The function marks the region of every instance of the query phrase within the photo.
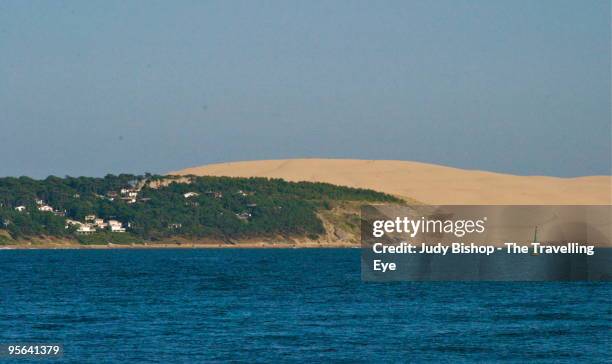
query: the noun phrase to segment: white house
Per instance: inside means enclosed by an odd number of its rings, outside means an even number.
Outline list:
[[[15,210],[21,212],[25,211],[26,209],[26,207],[22,205],[15,207]]]
[[[42,205],[38,207],[38,210],[44,212],[53,212],[54,210],[51,206],[47,205]]]
[[[121,188],[120,193],[122,196],[131,197],[137,197],[138,195],[138,191],[134,189]]]
[[[199,196],[199,193],[195,192],[188,192],[184,194],[184,198],[189,198]]]
[[[88,224],[84,224],[80,225],[76,232],[78,234],[88,235],[91,234],[95,233],[96,229],[92,226]]]
[[[80,222],[75,220],[70,219],[66,219],[65,225],[65,229],[67,229],[73,226],[79,227],[84,224]]]
[[[96,218],[95,220],[94,218],[93,224],[97,227],[102,229],[107,227],[107,225],[102,218]]]
[[[123,227],[121,222],[114,220],[109,220],[108,223],[109,228],[111,232],[126,232],[126,229]]]
[[[112,232],[121,233],[125,233],[126,231],[126,229],[120,226],[115,225],[111,225],[110,227],[110,231]]]

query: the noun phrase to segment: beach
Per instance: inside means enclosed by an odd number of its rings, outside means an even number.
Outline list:
[[[336,248],[360,248],[360,244],[336,242],[330,244],[315,242],[238,242],[230,244],[221,242],[211,243],[172,242],[132,244],[81,244],[73,242],[47,243],[30,243],[3,245],[0,246],[0,250],[13,250],[17,249],[24,250],[49,249],[82,249],[86,250],[97,249],[299,249]]]

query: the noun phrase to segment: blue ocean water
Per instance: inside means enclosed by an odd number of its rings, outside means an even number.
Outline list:
[[[249,362],[442,362],[610,362],[612,351],[612,284],[587,282],[561,283],[456,283],[401,282],[397,283],[362,283],[360,277],[360,251],[345,249],[218,250],[58,250],[0,251],[0,344],[18,342],[41,343],[63,343],[65,352],[62,361],[80,363],[148,362],[179,363],[240,361]]]

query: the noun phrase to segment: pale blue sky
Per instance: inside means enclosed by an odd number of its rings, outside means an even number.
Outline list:
[[[563,176],[611,174],[610,55],[610,6],[608,1],[514,0],[460,1],[38,1],[0,1],[0,175],[99,175],[121,172],[164,172],[207,163],[239,160],[314,157],[411,160],[520,174],[543,174]]]

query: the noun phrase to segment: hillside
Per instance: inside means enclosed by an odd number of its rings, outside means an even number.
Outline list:
[[[593,176],[573,178],[563,178],[540,176],[520,176],[482,171],[460,169],[436,165],[405,161],[322,159],[290,159],[212,164],[168,173],[175,175],[191,174],[196,175],[281,178],[290,181],[324,182],[339,185],[376,190],[404,198],[410,198],[430,204],[527,205],[608,205],[612,203],[612,176]]]
[[[259,241],[281,242],[304,241],[329,243],[336,242],[358,242],[359,205],[370,202],[400,202],[392,196],[370,190],[336,186],[324,183],[290,182],[278,179],[256,178],[138,176],[125,174],[117,176],[109,175],[103,178],[68,178],[49,177],[43,181],[26,178],[0,178],[0,243],[6,244],[47,241],[72,241],[84,244],[127,244],[147,242],[213,242],[229,244]]]

